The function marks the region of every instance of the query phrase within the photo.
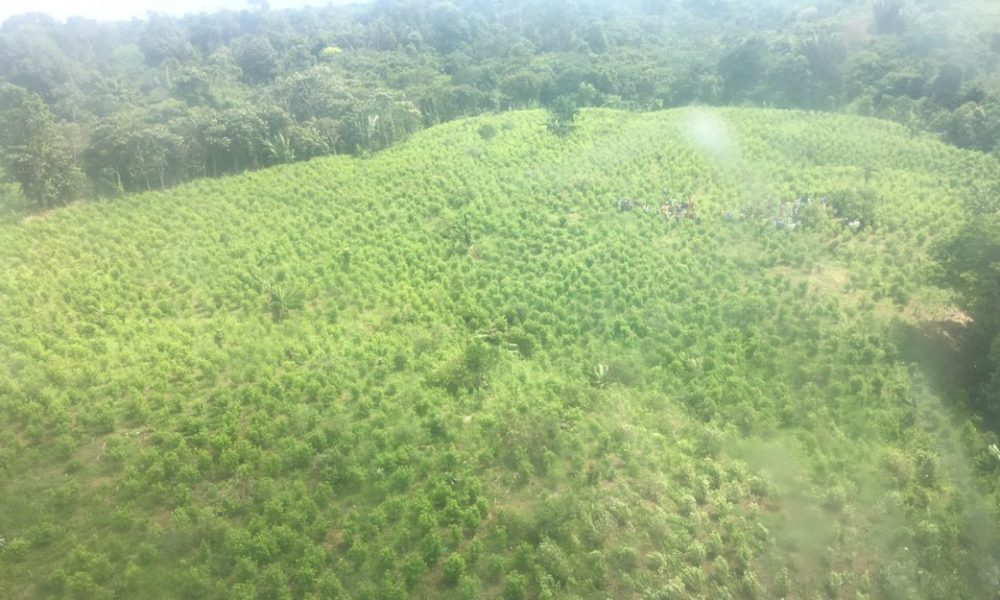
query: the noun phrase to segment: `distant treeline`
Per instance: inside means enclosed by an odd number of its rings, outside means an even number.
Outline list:
[[[263,2],[254,10],[104,23],[74,18],[62,24],[37,13],[7,19],[0,30],[0,167],[34,205],[46,208],[86,194],[110,195],[169,186],[198,177],[221,175],[333,153],[363,153],[381,149],[423,127],[481,112],[566,104],[648,110],[691,104],[743,104],[848,111],[888,118],[936,132],[958,146],[996,152],[1000,135],[1000,86],[996,81],[1000,36],[997,8],[981,0],[967,0],[936,9],[900,0],[829,0],[821,3],[736,0],[658,2],[650,0],[550,0],[382,0],[364,5],[272,11]]]

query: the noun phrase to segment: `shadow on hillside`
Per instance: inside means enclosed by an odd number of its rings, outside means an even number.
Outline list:
[[[962,403],[964,407],[982,418],[982,424],[993,431],[1000,431],[1000,425],[994,413],[978,406],[974,400],[976,393],[983,381],[983,373],[979,372],[985,351],[981,338],[973,320],[964,313],[957,311],[946,319],[926,321],[914,324],[897,321],[893,331],[893,339],[903,361],[918,364],[935,394]]]
[[[963,318],[953,318],[945,320],[924,321],[915,325],[897,320],[893,333],[894,339],[904,361],[919,364],[938,392],[953,391],[956,386],[964,387],[967,382],[964,367],[971,320]]]

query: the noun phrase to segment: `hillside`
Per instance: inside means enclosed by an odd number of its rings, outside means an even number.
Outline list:
[[[998,489],[976,462],[991,441],[961,409],[960,398],[917,365],[902,333],[952,313],[950,293],[930,286],[929,246],[961,226],[961,200],[1000,169],[992,157],[956,149],[887,122],[840,115],[746,109],[686,109],[644,114],[587,109],[565,139],[550,134],[541,111],[504,113],[439,125],[371,158],[333,157],[43,213],[0,228],[0,576],[6,597],[692,598],[984,598],[998,586]]]
[[[391,147],[418,130],[474,115],[563,104],[648,112],[692,105],[747,106],[840,112],[892,120],[914,130],[932,132],[954,146],[1000,155],[1000,4],[993,0],[710,0],[544,0],[385,0],[282,10],[255,0],[243,10],[200,11],[178,17],[157,13],[126,21],[109,22],[75,18],[62,23],[41,11],[11,17],[0,23],[0,212],[50,209],[79,198],[116,197],[129,193],[164,189],[208,176],[214,177],[336,154],[369,154]],[[75,2],[72,11],[86,11],[88,6]],[[2,183],[17,184],[9,193]]]

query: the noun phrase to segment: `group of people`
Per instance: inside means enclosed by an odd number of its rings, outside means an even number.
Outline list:
[[[737,211],[725,210],[722,213],[724,219],[729,222],[740,220],[763,222],[777,229],[794,230],[802,224],[801,220],[804,209],[814,204],[826,207],[830,206],[829,199],[825,196],[817,197],[805,196],[790,200],[777,202],[771,196],[758,204],[741,208]],[[861,228],[862,224],[859,218],[844,219],[844,223],[855,233]]]
[[[802,196],[793,200],[777,201],[769,196],[761,202],[734,210],[721,210],[721,216],[726,222],[747,221],[765,223],[777,229],[794,230],[800,226],[804,208],[817,203],[825,207],[830,205],[827,197]],[[684,220],[700,221],[693,199],[677,200],[672,197],[666,187],[662,192],[663,197],[658,207],[646,202],[619,195],[616,201],[617,208],[621,212],[640,210],[645,213],[657,213],[667,220],[678,222]],[[853,233],[857,233],[862,227],[862,221],[856,218],[842,220]]]
[[[626,197],[620,196],[617,200],[618,211],[625,212],[640,210],[645,213],[657,213],[667,220],[678,222],[684,220],[701,221],[695,210],[695,203],[693,199],[683,200],[677,200],[671,197],[668,190],[664,188],[661,193],[662,199],[658,207],[644,201],[639,201]]]
[[[825,206],[828,202],[827,198],[823,197],[815,199],[809,196],[805,196],[792,200],[777,202],[771,197],[766,198],[763,202],[754,205],[741,208],[736,212],[729,210],[723,211],[723,218],[730,223],[739,220],[745,220],[766,222],[777,229],[786,229],[793,230],[801,224],[800,218],[802,210],[816,201]]]

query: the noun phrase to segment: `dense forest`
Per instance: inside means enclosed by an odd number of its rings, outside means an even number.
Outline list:
[[[360,154],[385,148],[421,128],[469,115],[566,103],[644,111],[693,104],[747,105],[842,111],[891,119],[915,129],[929,129],[959,147],[995,152],[1000,138],[1000,36],[997,4],[986,1],[944,3],[886,0],[655,2],[647,0],[594,1],[382,0],[353,6],[271,11],[262,2],[253,10],[173,17],[153,14],[147,19],[112,24],[73,18],[62,24],[38,13],[9,18],[0,31],[0,165],[32,204],[48,208],[78,197],[164,188],[185,181],[336,153]]]
[[[0,25],[0,594],[5,598],[407,599],[986,599],[1000,592],[1000,6],[987,0],[613,0],[380,0],[358,5],[276,11],[258,0],[252,9],[111,23],[23,14]]]

